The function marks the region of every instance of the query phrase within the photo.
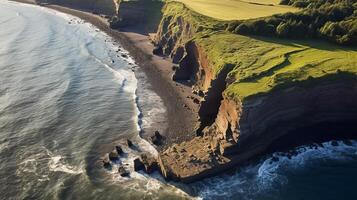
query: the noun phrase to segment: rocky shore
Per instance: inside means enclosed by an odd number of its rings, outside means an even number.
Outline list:
[[[225,25],[212,19],[203,17],[193,13],[180,4],[173,4],[164,8],[164,12],[156,31],[151,23],[149,29],[145,24],[135,25],[126,23],[122,26],[118,25],[120,31],[111,28],[106,18],[89,12],[76,10],[56,5],[46,5],[47,7],[79,17],[91,23],[114,38],[130,53],[147,76],[155,91],[163,100],[168,112],[168,128],[158,134],[151,131],[143,137],[156,146],[159,151],[159,155],[156,159],[144,154],[134,161],[134,170],[142,170],[148,173],[158,170],[165,178],[189,183],[223,172],[257,157],[267,152],[299,145],[327,141],[333,139],[348,139],[357,138],[357,128],[351,125],[357,123],[357,79],[354,73],[337,71],[328,75],[295,82],[291,85],[283,84],[266,93],[252,95],[245,97],[231,95],[226,91],[228,86],[236,80],[230,74],[234,68],[245,64],[222,61],[220,55],[218,61],[211,58],[218,52],[209,51],[202,41],[211,35],[205,35],[203,30],[225,30]],[[286,56],[306,49],[299,50],[295,50],[280,57],[286,59],[270,71],[259,74],[253,74],[255,78],[263,77],[275,73],[274,69],[283,68],[288,61]],[[110,163],[120,156],[120,148],[115,148],[103,162],[104,167],[110,167]],[[119,14],[121,19],[128,20],[142,16],[133,15],[127,9],[123,14]],[[134,13],[144,8],[143,6],[125,5]],[[123,177],[128,175],[125,168],[119,168],[119,172]],[[250,39],[245,40],[259,46],[261,41],[255,43]],[[224,63],[217,69],[218,62]],[[200,24],[200,20],[204,20],[204,26]],[[241,49],[234,49],[235,53]]]

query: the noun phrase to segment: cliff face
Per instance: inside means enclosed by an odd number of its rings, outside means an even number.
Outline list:
[[[204,37],[202,32],[207,29],[217,26],[217,22],[207,18],[203,19],[196,14],[191,12],[184,5],[177,3],[166,4],[166,5],[163,9],[163,18],[159,26],[158,31],[154,38],[154,42],[158,49],[164,56],[168,56],[172,58],[174,64],[177,64],[175,71],[172,77],[173,81],[189,81],[193,88],[194,93],[198,94],[202,97],[199,113],[201,124],[201,128],[198,129],[197,134],[201,135],[202,128],[213,123],[215,116],[217,115],[219,106],[222,99],[222,93],[224,90],[226,85],[225,80],[231,66],[227,66],[219,72],[215,72],[213,65],[208,58],[205,48],[195,41],[195,38]],[[204,25],[197,22],[201,20],[206,20],[212,24]]]
[[[218,114],[214,124],[207,129],[206,135],[219,135],[216,147],[222,155],[230,156],[239,154],[241,152],[253,152],[257,150],[264,152],[273,142],[295,130],[303,129],[305,127],[312,127],[316,124],[327,122],[348,122],[357,120],[357,80],[352,80],[334,81],[321,79],[319,83],[310,87],[296,86],[276,91],[266,95],[254,97],[239,103],[226,96],[223,100]],[[329,140],[328,132],[335,130],[336,137],[352,133],[345,127],[338,127],[326,126],[326,129],[319,132],[314,133],[306,138],[298,138],[304,136],[304,132],[299,135],[290,135],[297,140],[301,140],[304,144],[304,139],[315,140]]]
[[[163,10],[163,16],[156,35],[154,39],[158,52],[166,56],[170,56],[177,65],[173,77],[174,81],[189,81],[194,91],[201,96],[199,113],[201,125],[197,131],[198,138],[174,145],[160,153],[158,160],[162,173],[165,177],[186,182],[191,182],[217,173],[262,154],[269,150],[320,141],[325,141],[335,138],[339,139],[356,137],[357,128],[341,126],[343,122],[357,123],[357,80],[355,74],[351,73],[345,77],[340,73],[328,73],[323,71],[330,68],[323,65],[333,59],[329,58],[313,61],[295,72],[291,70],[278,74],[279,70],[283,71],[284,67],[292,65],[293,55],[306,51],[314,52],[317,50],[300,46],[290,47],[267,43],[248,38],[228,35],[219,36],[225,41],[205,40],[216,32],[222,32],[222,27],[212,19],[198,17],[194,12],[190,11],[181,4],[167,3]],[[232,95],[227,89],[237,82],[242,85],[246,83],[248,90],[242,90],[247,96]],[[314,70],[314,76],[300,81],[295,81],[304,78],[310,69]],[[277,82],[285,79],[290,85],[283,86]],[[346,63],[346,70],[353,69],[354,64]],[[320,66],[324,67],[321,73],[315,73]],[[251,92],[251,85],[257,88],[257,92]],[[278,48],[280,55],[272,54]],[[261,94],[267,88],[273,88]],[[293,76],[290,82],[290,72]],[[257,84],[268,82],[261,86]],[[319,126],[319,129],[310,128]],[[237,39],[245,39],[237,42]],[[239,44],[234,46],[232,42]],[[261,72],[261,68],[267,69]]]
[[[160,23],[161,18],[161,14],[160,9],[161,11],[164,2],[157,0],[138,0],[136,1],[121,1],[119,5],[118,12],[119,22],[118,27],[122,29],[128,29],[131,31],[136,31],[144,34],[153,33],[157,31],[158,24]]]
[[[357,123],[357,80],[344,82],[336,81],[327,81],[315,86],[307,88],[298,86],[274,92],[274,93],[253,98],[240,102],[225,96],[221,103],[217,117],[214,123],[203,130],[204,135],[184,143],[175,145],[160,154],[159,162],[163,173],[166,177],[185,182],[190,182],[201,179],[227,169],[271,150],[319,141],[327,141],[333,139],[345,139],[356,138],[357,127],[345,127],[347,121],[349,125]],[[319,130],[310,131],[307,129],[322,123],[326,124]],[[301,132],[294,132],[294,130],[301,130]],[[275,145],[278,140],[279,144]]]

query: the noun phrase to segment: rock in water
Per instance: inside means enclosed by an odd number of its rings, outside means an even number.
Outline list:
[[[144,167],[144,171],[149,174],[153,173],[153,172],[158,170],[159,168],[158,164],[156,159],[145,154],[142,154],[141,157],[141,162],[143,163]]]
[[[117,151],[113,150],[113,151],[109,153],[109,160],[113,161],[117,161],[119,158],[118,159],[118,155]]]
[[[334,146],[338,146],[338,142],[336,141],[331,141],[331,145]]]
[[[134,171],[137,171],[144,170],[144,165],[141,160],[140,158],[136,158],[134,161]]]
[[[120,176],[124,177],[128,177],[130,175],[129,171],[128,171],[122,166],[121,165],[118,169],[118,174],[119,172]]]
[[[105,158],[107,159],[105,159],[101,162],[103,162],[103,167],[107,169],[111,169],[111,167],[112,167],[110,162],[109,159]]]
[[[163,49],[160,47],[158,46],[153,49],[153,54],[156,55],[162,55],[163,53]]]
[[[349,140],[343,140],[343,143],[348,146],[352,146],[353,145],[351,141]]]
[[[162,140],[163,138],[161,134],[160,135],[159,131],[155,131],[155,132],[154,136],[151,137],[152,143],[156,145],[157,145],[157,146],[162,144]]]
[[[121,147],[121,146],[118,145],[115,147],[118,154],[118,155],[122,155],[124,152]]]
[[[127,139],[127,143],[128,147],[133,147],[134,146],[131,140]]]

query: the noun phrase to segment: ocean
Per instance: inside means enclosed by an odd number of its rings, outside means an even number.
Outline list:
[[[156,150],[146,141],[141,138],[142,130],[158,125],[167,126],[165,107],[159,96],[152,90],[143,73],[137,70],[135,62],[119,44],[97,28],[78,18],[45,8],[1,0],[0,5],[0,199],[240,199],[282,199],[286,200],[311,199],[357,199],[357,141],[346,142],[338,141],[336,146],[328,142],[318,145],[297,147],[293,156],[277,152],[221,175],[191,184],[184,184],[164,181],[158,173],[148,175],[133,171],[133,160],[143,152],[157,154]],[[129,178],[123,178],[117,172],[119,163],[115,164],[112,170],[107,170],[102,167],[101,159],[118,144],[122,145],[126,154],[120,161],[131,173]],[[127,148],[125,144],[128,138],[139,147],[135,150]]]

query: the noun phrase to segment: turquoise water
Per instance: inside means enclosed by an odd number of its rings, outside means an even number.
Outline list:
[[[6,1],[0,1],[0,8],[0,199],[263,199],[357,199],[357,142],[352,141],[352,145],[347,145],[340,141],[338,147],[325,142],[322,146],[296,148],[297,154],[291,157],[277,153],[268,156],[228,173],[188,185],[166,182],[157,174],[150,176],[132,171],[132,160],[143,152],[157,153],[151,145],[139,137],[139,133],[142,128],[149,128],[153,124],[165,124],[165,108],[160,98],[154,93],[141,72],[134,74],[135,62],[129,57],[120,55],[128,53],[120,45],[91,25],[77,18],[43,8]],[[123,149],[128,153],[120,162],[131,172],[131,178],[121,178],[117,172],[117,165],[110,171],[103,169],[100,160],[118,144],[124,145],[128,137],[138,145],[138,150]]]

